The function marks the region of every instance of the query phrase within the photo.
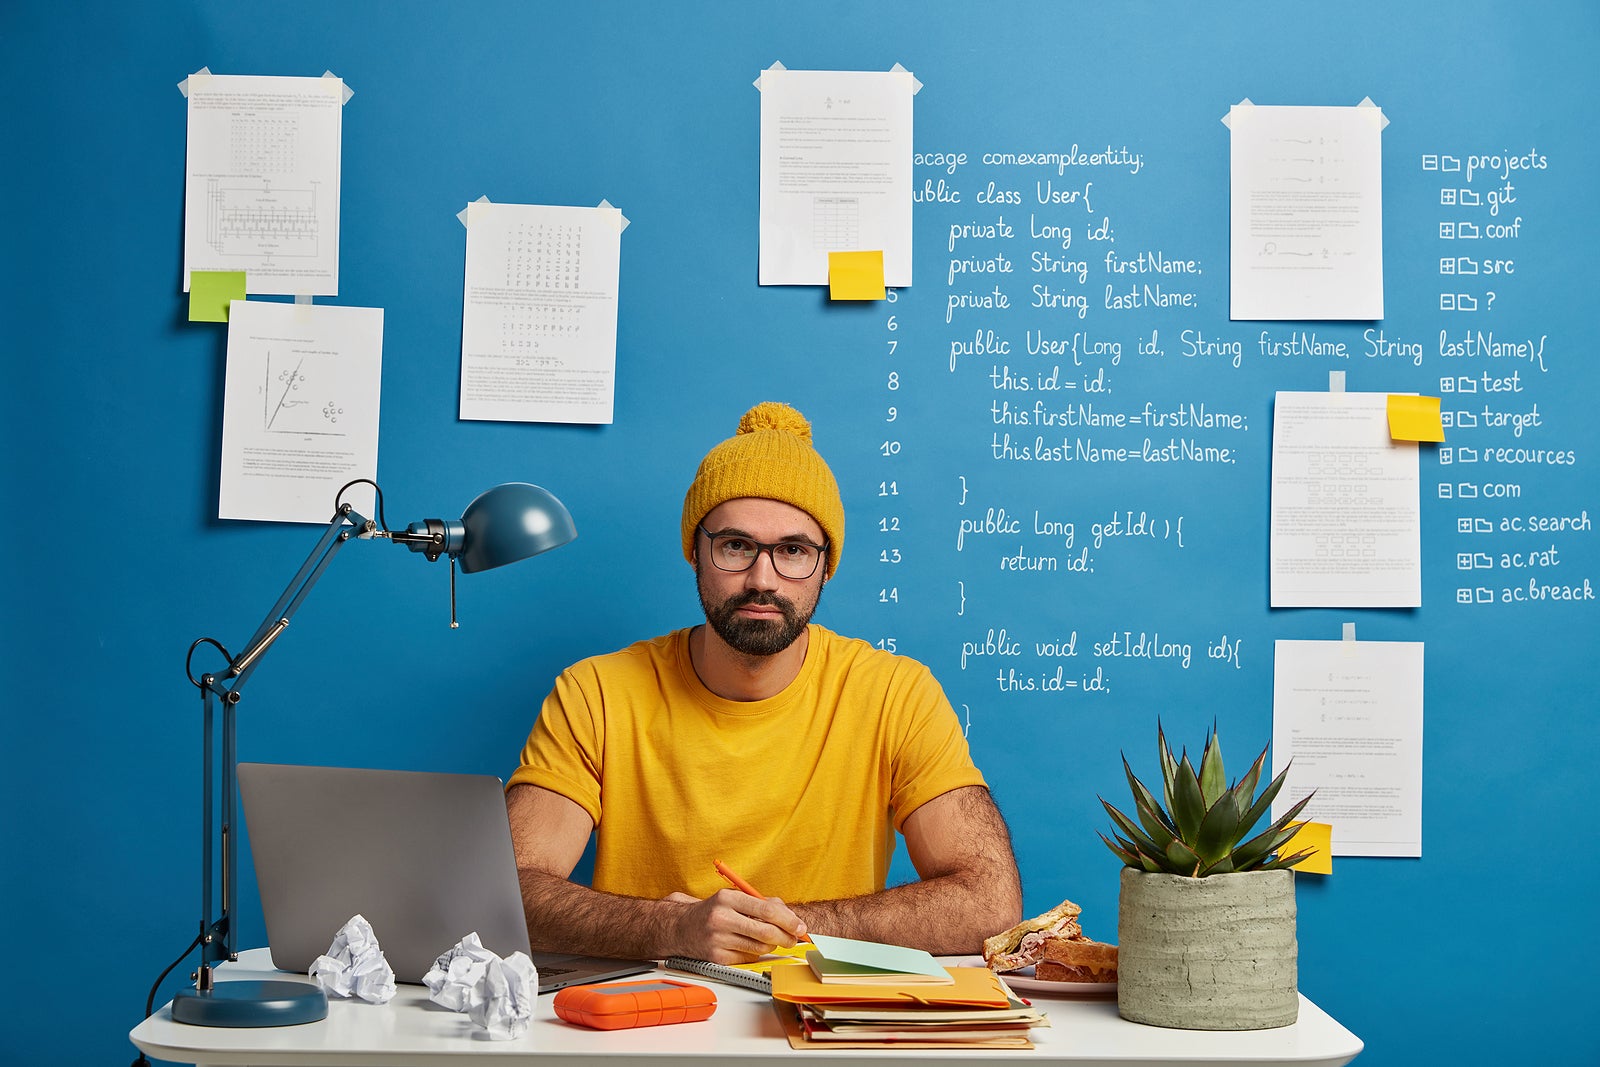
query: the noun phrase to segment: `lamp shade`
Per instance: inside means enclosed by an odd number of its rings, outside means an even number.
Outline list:
[[[518,561],[570,542],[576,537],[575,525],[566,507],[551,493],[539,486],[528,483],[515,482],[498,485],[482,493],[467,506],[460,520],[465,536],[457,560],[463,573],[482,571]]]

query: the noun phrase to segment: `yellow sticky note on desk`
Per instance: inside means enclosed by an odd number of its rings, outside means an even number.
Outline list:
[[[189,321],[227,322],[229,317],[230,302],[235,299],[246,299],[246,274],[242,271],[209,271],[195,270],[190,272],[190,288]]]
[[[829,252],[829,272],[830,300],[881,300],[886,298],[882,250],[867,251]]]
[[[1297,830],[1294,836],[1277,851],[1279,856],[1289,856],[1301,851],[1310,851],[1313,853],[1292,868],[1296,872],[1311,874],[1332,874],[1331,841],[1331,828],[1329,824],[1313,822],[1296,823]]]
[[[1445,440],[1440,412],[1440,398],[1434,397],[1392,394],[1387,397],[1387,414],[1391,439],[1400,441],[1441,442]]]

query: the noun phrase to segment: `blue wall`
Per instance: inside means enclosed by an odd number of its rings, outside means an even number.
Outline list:
[[[699,617],[676,537],[681,494],[700,455],[756,400],[785,399],[807,413],[845,488],[851,538],[819,619],[924,659],[970,718],[973,748],[1013,826],[1031,912],[1074,898],[1092,934],[1114,936],[1117,866],[1093,833],[1107,824],[1095,796],[1124,797],[1118,752],[1151,771],[1155,718],[1193,746],[1215,719],[1236,762],[1270,737],[1273,639],[1333,639],[1349,618],[1362,638],[1427,643],[1423,859],[1341,859],[1331,879],[1300,878],[1301,988],[1368,1043],[1362,1063],[1591,1062],[1589,896],[1600,865],[1581,841],[1598,747],[1594,602],[1459,605],[1457,588],[1525,586],[1527,572],[1457,570],[1458,552],[1544,549],[1529,536],[1459,534],[1460,517],[1595,513],[1600,436],[1591,334],[1600,14],[1587,0],[1533,4],[1034,3],[574,5],[491,3],[66,4],[16,0],[0,9],[0,84],[5,85],[4,484],[12,558],[2,618],[5,846],[0,922],[31,977],[75,996],[42,999],[8,1042],[12,1062],[119,1062],[153,977],[192,935],[197,911],[198,701],[183,675],[183,652],[196,636],[241,643],[316,537],[313,528],[216,520],[225,328],[188,322],[180,278],[186,106],[174,85],[192,71],[345,77],[341,291],[333,303],[386,309],[379,478],[392,522],[455,514],[479,489],[513,478],[547,484],[572,507],[581,537],[562,552],[460,584],[462,629],[448,630],[446,570],[365,545],[345,551],[249,689],[240,748],[251,759],[509,773],[540,698],[563,665]],[[1096,300],[1108,279],[1092,255],[1082,330],[1131,354],[1106,374],[1118,395],[1246,412],[1233,466],[1008,474],[989,462],[989,358],[949,363],[949,344],[982,327],[1019,336],[1042,321],[1026,309],[946,321],[950,224],[1049,212],[978,204],[990,179],[1033,195],[1039,172],[981,165],[983,151],[1061,151],[1073,144],[1141,152],[1143,171],[1095,170],[1096,212],[1057,216],[1079,234],[1109,216],[1125,256],[1146,248],[1204,261],[1194,309],[1109,313]],[[1575,466],[1497,470],[1523,496],[1470,510],[1434,491],[1460,474],[1422,456],[1424,605],[1415,611],[1269,611],[1266,526],[1272,393],[1326,387],[1328,370],[1347,370],[1350,390],[1436,392],[1463,362],[1440,357],[1437,336],[1471,330],[1546,339],[1546,364],[1502,410],[1538,406],[1544,425],[1453,441],[1573,449]],[[830,308],[816,289],[756,286],[758,70],[777,60],[795,69],[911,69],[925,85],[916,101],[916,149],[970,153],[966,168],[917,172],[960,196],[916,205],[916,283],[891,305]],[[1381,324],[1273,324],[1349,344],[1353,359],[1258,357],[1258,324],[1227,322],[1228,106],[1233,103],[1353,104],[1368,95],[1384,109],[1386,316]],[[615,425],[602,427],[462,423],[456,414],[464,232],[454,214],[480,194],[502,202],[618,205],[633,223],[623,236]],[[1547,169],[1513,176],[1523,228],[1493,251],[1518,263],[1476,319],[1440,314],[1440,177],[1420,168],[1423,154],[1529,153],[1547,156]],[[1185,519],[1186,545],[1123,542],[1097,552],[1094,573],[1001,576],[994,547],[955,549],[960,480],[1024,515],[1044,501],[1087,529],[1120,508]],[[998,627],[1025,639],[1080,634],[1069,676],[1103,671],[1110,691],[1005,696],[988,664],[960,653]],[[1125,629],[1193,643],[1194,663],[1093,659],[1087,644]],[[1541,581],[1600,580],[1593,532],[1545,536],[1562,560]],[[1183,330],[1243,342],[1240,367],[1178,355]],[[997,280],[1023,306],[1034,283],[1026,234],[1002,249],[1020,271]],[[1364,357],[1367,325],[1421,345],[1419,360]],[[1238,670],[1218,670],[1202,649],[1222,632],[1242,643]],[[1158,366],[1130,358],[1153,330],[1173,348]],[[259,941],[258,907],[246,882],[243,942]],[[879,482],[900,487],[891,536]]]

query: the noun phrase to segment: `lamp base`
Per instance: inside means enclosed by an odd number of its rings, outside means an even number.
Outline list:
[[[302,1024],[325,1019],[328,1013],[327,995],[320,986],[297,982],[266,980],[217,981],[210,990],[182,989],[172,999],[171,1010],[173,1021],[194,1025],[234,1027],[264,1027]]]

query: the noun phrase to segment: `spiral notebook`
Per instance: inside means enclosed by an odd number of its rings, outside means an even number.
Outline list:
[[[772,984],[769,974],[736,966],[726,965],[685,957],[669,957],[664,961],[667,968],[766,993],[771,993]]]

